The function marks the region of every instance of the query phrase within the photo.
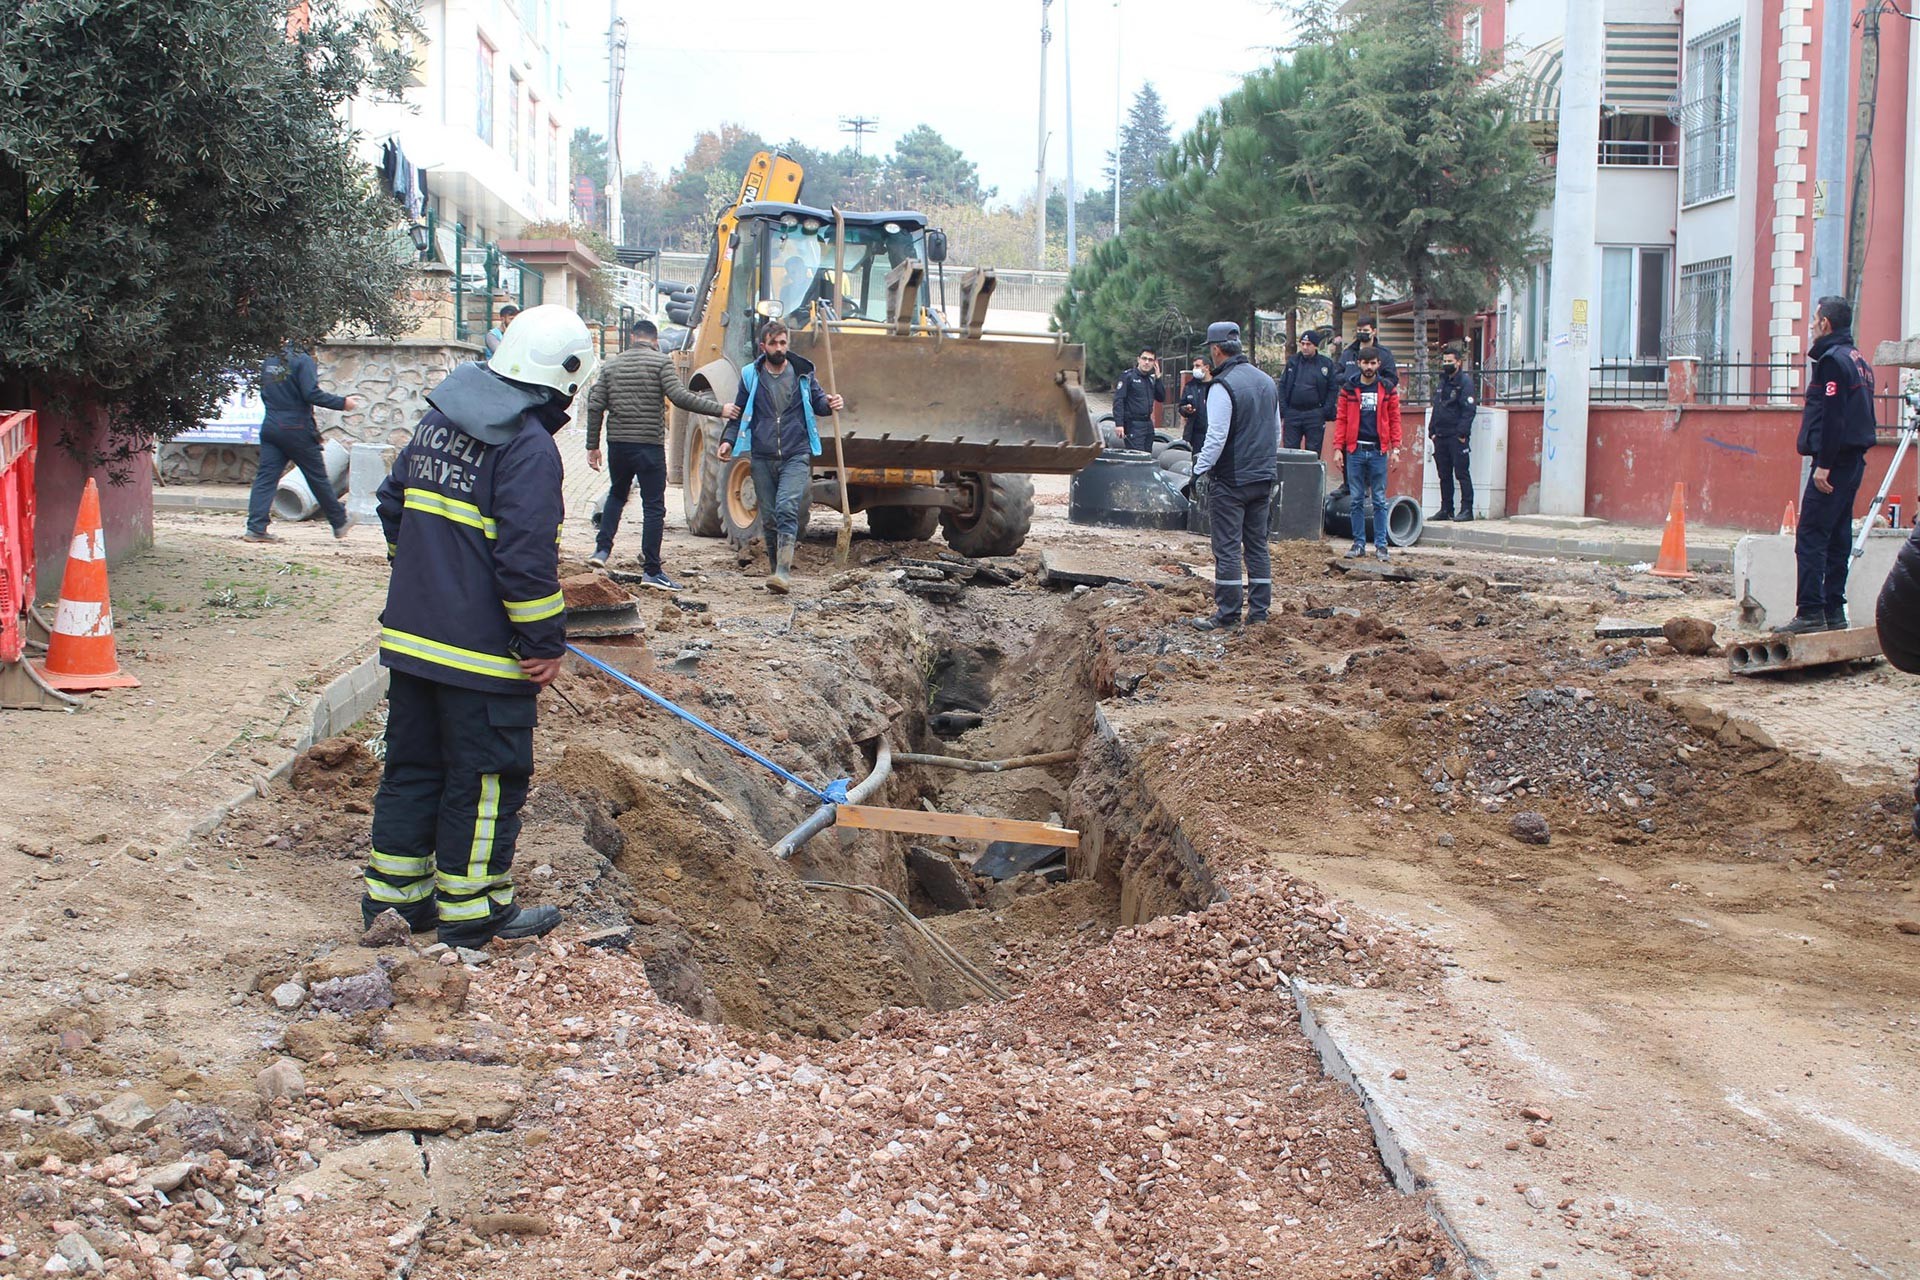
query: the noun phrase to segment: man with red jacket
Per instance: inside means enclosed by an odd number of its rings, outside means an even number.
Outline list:
[[[1372,517],[1376,558],[1383,562],[1389,560],[1386,491],[1389,452],[1401,445],[1401,409],[1397,389],[1380,378],[1382,362],[1380,349],[1367,345],[1356,352],[1358,378],[1342,388],[1335,413],[1335,447],[1342,459],[1349,493],[1353,544],[1345,558],[1356,559],[1366,555],[1366,515]]]

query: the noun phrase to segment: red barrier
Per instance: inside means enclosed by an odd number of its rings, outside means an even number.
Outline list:
[[[33,411],[19,411],[0,419],[0,662],[18,662],[24,651],[21,617],[35,599],[35,558],[34,525],[36,489],[34,468],[37,442],[37,417]]]

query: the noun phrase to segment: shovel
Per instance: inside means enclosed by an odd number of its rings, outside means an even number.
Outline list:
[[[832,323],[838,318],[841,302],[841,283],[844,267],[844,214],[836,205],[833,210],[835,222],[834,272],[831,284],[832,317],[820,317],[827,390],[830,395],[837,394],[832,345]],[[835,561],[837,566],[844,569],[850,561],[852,525],[840,414],[835,412],[832,416],[842,523],[836,540]]]

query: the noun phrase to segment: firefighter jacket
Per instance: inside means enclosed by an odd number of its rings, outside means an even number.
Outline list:
[[[1875,443],[1874,372],[1854,345],[1850,331],[1838,331],[1816,339],[1808,356],[1813,368],[1806,392],[1802,420],[1796,443],[1797,453],[1814,459],[1817,467],[1831,469],[1850,454],[1863,452]]]
[[[423,678],[486,692],[532,695],[538,691],[520,670],[518,659],[558,657],[565,651],[565,611],[558,576],[558,541],[563,517],[562,462],[551,434],[569,419],[546,390],[512,382],[475,363],[461,366],[426,397],[431,406],[378,491],[376,503],[393,569],[379,644],[382,665]]]

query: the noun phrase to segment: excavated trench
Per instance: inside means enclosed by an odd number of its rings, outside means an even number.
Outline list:
[[[585,715],[562,729],[561,796],[547,796],[551,816],[575,819],[613,869],[579,886],[589,921],[630,928],[656,991],[694,1016],[735,1026],[838,1039],[886,1005],[946,1009],[1018,988],[1109,937],[1117,926],[1205,904],[1214,896],[1167,823],[1139,813],[1121,756],[1100,739],[1089,613],[1051,595],[1001,593],[981,607],[939,609],[913,604],[792,616],[786,634],[728,634],[684,680],[656,672],[655,686],[809,778],[866,777],[883,731],[895,756],[917,753],[985,760],[1072,753],[1064,763],[974,773],[902,761],[868,801],[876,805],[1063,823],[1085,833],[1079,850],[828,828],[782,860],[770,848],[810,810],[811,798],[677,722],[653,714],[603,680],[568,684]],[[880,891],[824,890],[822,882]]]

